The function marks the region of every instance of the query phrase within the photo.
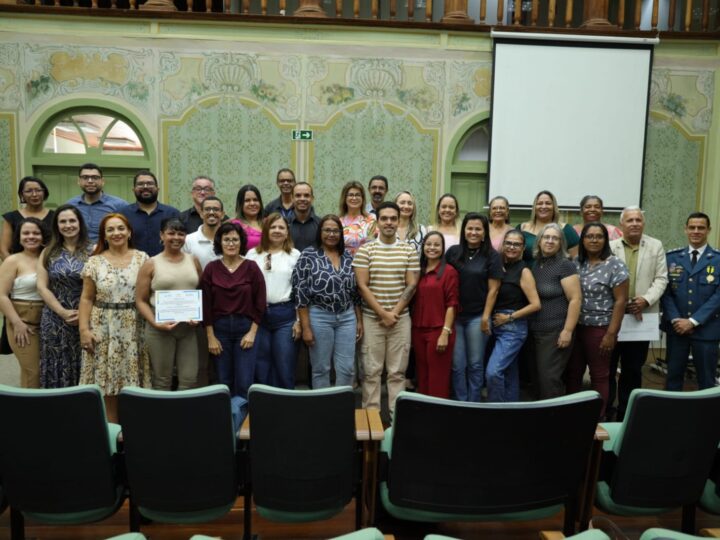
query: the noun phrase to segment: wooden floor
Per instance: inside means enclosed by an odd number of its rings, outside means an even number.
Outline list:
[[[560,530],[562,521],[560,513],[556,518],[527,522],[505,522],[446,524],[437,525],[390,521],[379,523],[378,527],[386,534],[394,534],[398,540],[422,539],[426,534],[435,533],[463,539],[524,540],[537,540],[539,530]],[[282,524],[269,522],[253,514],[253,531],[262,539],[310,539],[315,540],[325,539],[352,532],[354,522],[354,510],[351,504],[344,512],[332,520],[307,524]],[[233,511],[221,520],[201,525],[143,525],[143,533],[152,540],[188,540],[193,534],[204,534],[228,540],[241,540],[243,535],[243,517],[242,502],[240,498]],[[26,529],[27,540],[103,540],[129,531],[127,503],[116,515],[103,522],[86,526],[35,526],[28,522]],[[680,520],[679,511],[664,516],[645,518],[612,518],[630,540],[636,540],[645,529],[652,527],[679,528]],[[713,516],[697,511],[697,528],[720,527],[720,516]],[[0,540],[10,540],[9,512],[5,512],[0,518]]]

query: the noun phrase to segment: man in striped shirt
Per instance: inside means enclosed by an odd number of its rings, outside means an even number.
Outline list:
[[[378,238],[362,246],[356,254],[353,263],[358,288],[363,300],[363,330],[360,360],[362,364],[362,407],[380,409],[382,369],[387,369],[387,383],[389,408],[392,416],[397,395],[405,387],[405,372],[407,367],[410,347],[411,325],[408,307],[418,282],[420,267],[417,252],[410,244],[398,240],[396,234],[399,221],[399,208],[394,202],[383,202],[377,209]]]

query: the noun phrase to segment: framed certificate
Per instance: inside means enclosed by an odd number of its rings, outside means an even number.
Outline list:
[[[198,321],[202,321],[203,317],[202,310],[202,290],[163,290],[155,291],[155,321],[158,323],[164,323]]]

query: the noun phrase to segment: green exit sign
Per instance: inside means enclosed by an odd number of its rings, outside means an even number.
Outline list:
[[[299,140],[308,141],[313,140],[313,130],[292,130],[292,140]]]

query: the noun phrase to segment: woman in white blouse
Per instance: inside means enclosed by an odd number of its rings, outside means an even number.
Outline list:
[[[294,249],[287,222],[278,212],[271,214],[264,220],[260,244],[246,253],[246,258],[256,262],[263,274],[265,282],[268,306],[258,332],[257,341],[258,346],[255,377],[257,382],[283,388],[295,388],[295,371],[297,356],[297,341],[301,336],[301,327],[296,312],[292,295],[292,274],[300,254],[299,250]]]

